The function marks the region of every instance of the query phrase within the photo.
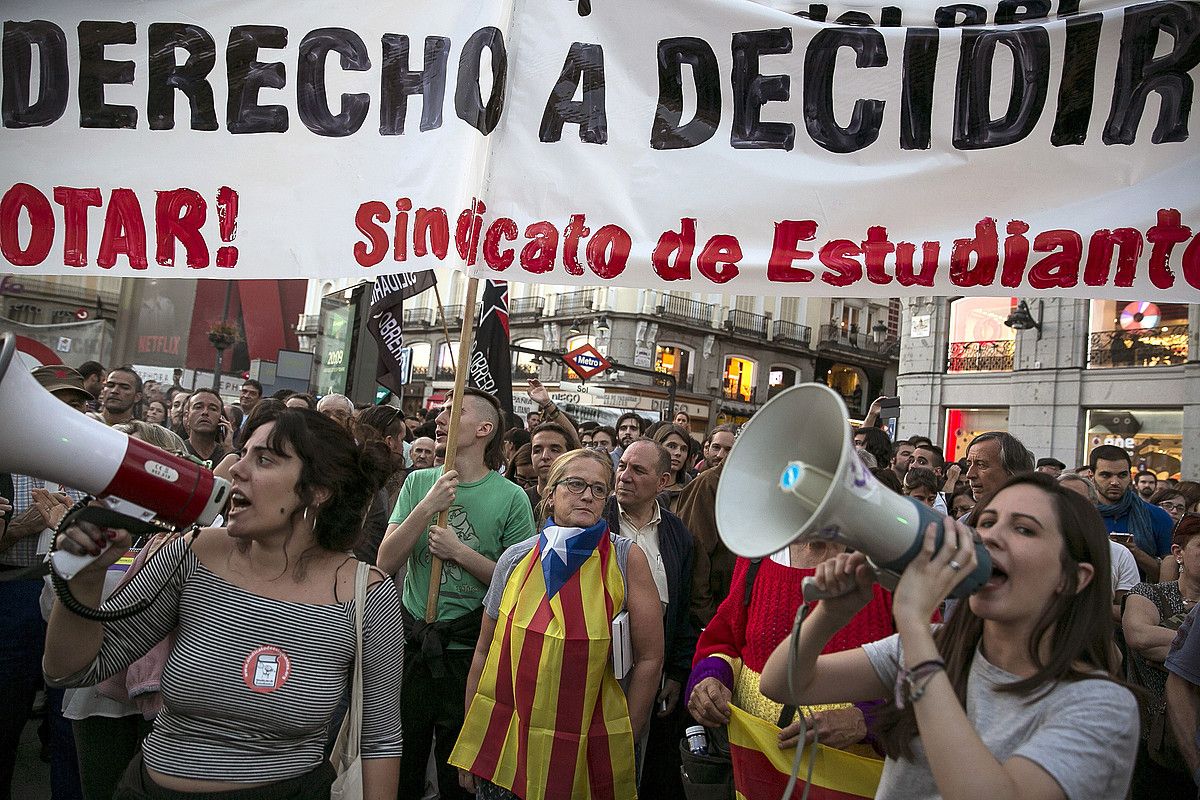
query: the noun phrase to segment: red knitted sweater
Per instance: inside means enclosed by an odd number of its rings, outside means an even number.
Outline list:
[[[785,567],[767,558],[762,561],[754,583],[752,598],[748,608],[743,604],[746,574],[750,561],[738,557],[734,570],[729,593],[700,637],[692,665],[707,657],[719,654],[741,659],[747,668],[761,674],[769,655],[790,634],[796,612],[802,599],[802,580],[815,573],[815,569]],[[891,609],[892,594],[876,583],[873,600],[830,640],[822,652],[830,653],[848,650],[886,637],[895,632]]]

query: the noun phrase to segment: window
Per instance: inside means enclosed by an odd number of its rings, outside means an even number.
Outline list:
[[[535,363],[534,359],[538,357],[531,354],[514,351],[512,359],[513,380],[523,380],[527,381],[531,378],[538,378],[540,366],[540,360]],[[542,350],[542,343],[540,339],[524,339],[513,342],[515,346],[538,350]]]
[[[430,361],[432,348],[431,344],[427,342],[416,342],[411,345],[412,353],[412,376],[414,380],[427,380],[429,376]]]
[[[1134,471],[1147,470],[1155,473],[1159,479],[1181,478],[1183,409],[1095,409],[1087,411],[1082,460],[1086,460],[1094,448],[1103,445],[1114,445],[1125,449],[1130,455]]]
[[[950,332],[947,363],[947,372],[983,372],[1012,370],[1015,350],[1015,331],[1003,324],[1017,304],[1016,298],[968,297],[952,301],[950,308]]]
[[[956,461],[965,457],[968,445],[979,434],[990,431],[1007,431],[1009,415],[1008,408],[992,409],[969,408],[971,409],[946,409],[946,442],[944,450],[948,461]]]
[[[439,345],[437,366],[435,376],[435,380],[453,380],[455,376],[455,370],[453,356],[450,345],[444,342]]]
[[[825,379],[826,384],[841,395],[851,415],[859,418],[863,417],[872,398],[868,398],[867,394],[869,382],[864,372],[859,368],[851,365],[835,363],[830,368]]]
[[[729,356],[725,362],[723,395],[727,399],[754,402],[755,390],[754,391],[756,364],[751,360],[736,356]]]
[[[1091,302],[1088,362],[1089,368],[1164,366],[1184,363],[1188,357],[1188,305],[1178,303],[1157,303],[1129,300],[1096,300]]]
[[[676,379],[678,385],[685,388],[691,385],[692,350],[676,345],[659,345],[656,347],[654,369],[657,371],[673,375]]]
[[[795,385],[797,376],[796,369],[786,366],[778,365],[772,367],[769,372],[768,381],[768,399],[769,399],[785,389]]]

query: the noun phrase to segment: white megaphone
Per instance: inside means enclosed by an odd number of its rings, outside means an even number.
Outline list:
[[[15,336],[0,333],[0,472],[17,473],[58,483],[101,498],[114,498],[122,502],[115,510],[143,522],[154,521],[164,528],[183,529],[195,523],[210,525],[225,504],[230,484],[204,467],[115,430],[59,401],[41,386],[15,357]],[[54,556],[55,571],[67,579],[92,560],[57,551]]]
[[[841,397],[825,385],[810,383],[791,387],[770,400],[743,428],[724,465],[717,492],[715,512],[720,537],[733,553],[749,558],[763,558],[798,540],[833,539],[867,555],[885,585],[892,587],[905,567],[919,552],[928,523],[937,523],[939,549],[943,538],[942,518],[927,506],[895,493],[877,481],[853,450],[847,410]],[[992,575],[991,560],[985,546],[976,539],[976,568],[951,594],[963,598],[980,589]],[[810,600],[818,598],[813,585],[806,578],[805,597]]]

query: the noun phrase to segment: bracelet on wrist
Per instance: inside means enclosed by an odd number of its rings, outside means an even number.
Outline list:
[[[945,662],[940,659],[931,659],[919,663],[911,668],[901,668],[897,674],[894,690],[895,706],[902,711],[908,703],[916,703],[924,694],[930,681],[937,673],[945,670]]]

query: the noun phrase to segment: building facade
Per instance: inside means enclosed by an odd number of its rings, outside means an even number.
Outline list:
[[[1085,462],[1093,447],[1113,443],[1129,451],[1135,465],[1165,477],[1200,479],[1200,305],[1150,303],[1131,298],[1117,300],[1029,299],[1029,319],[1024,330],[1005,325],[1018,310],[1018,298],[950,298],[914,297],[905,301],[898,385],[902,405],[899,435],[925,434],[944,445],[948,458],[960,459],[973,435],[988,430],[1007,430],[1023,441],[1038,457],[1054,457],[1073,467]]]
[[[874,396],[894,392],[901,312],[899,301],[752,297],[626,289],[572,288],[516,283],[510,285],[510,333],[513,352],[514,400],[518,414],[529,409],[525,391],[530,377],[538,377],[576,418],[610,422],[624,409],[637,409],[653,419],[670,409],[687,411],[697,434],[716,424],[744,422],[775,393],[798,382],[819,380],[841,392],[854,417],[862,417]],[[405,392],[405,406],[413,408],[436,403],[453,384],[458,338],[464,316],[465,276],[450,272],[439,274],[438,293],[426,292],[406,304],[403,316],[406,343],[412,348],[413,377]],[[332,352],[340,347],[326,335],[326,321],[338,319],[336,307],[349,288],[334,281],[311,285],[308,304],[299,332]],[[589,343],[618,366],[588,381],[581,381],[553,355],[567,352]]]

